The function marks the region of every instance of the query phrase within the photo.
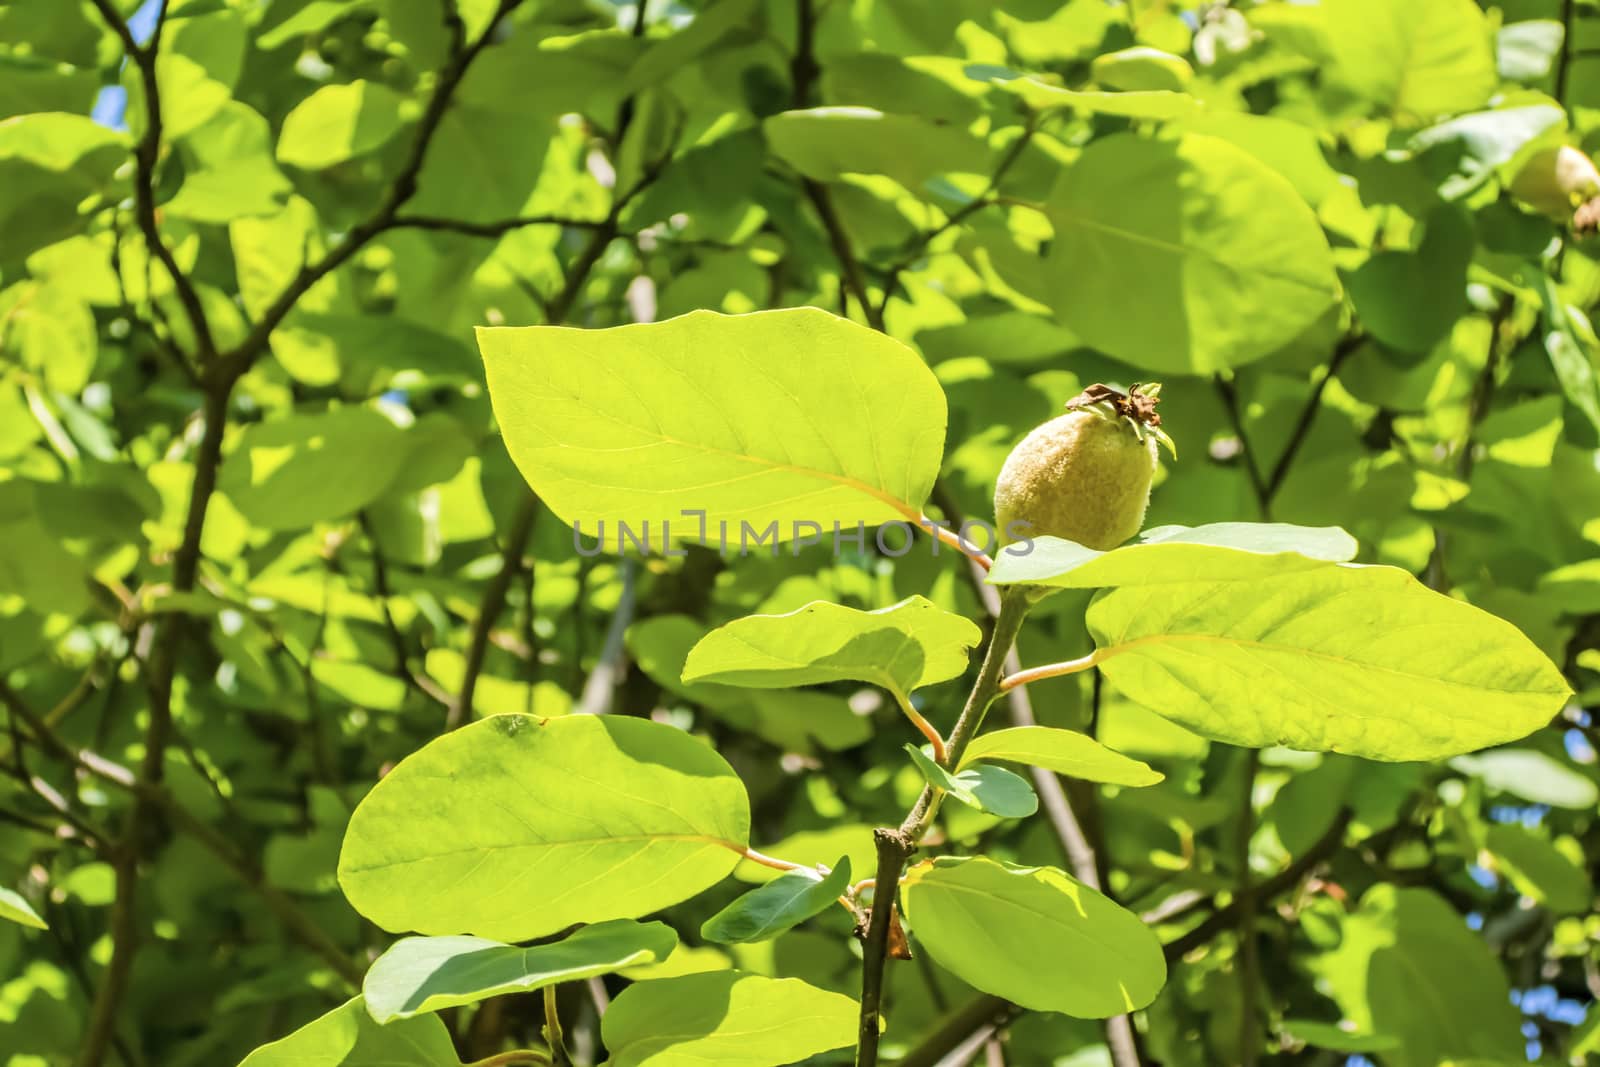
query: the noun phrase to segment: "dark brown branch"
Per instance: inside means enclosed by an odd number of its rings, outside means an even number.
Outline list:
[[[227,837],[190,813],[162,786],[153,784],[128,768],[87,749],[74,748],[64,740],[9,686],[0,680],[0,702],[27,726],[35,744],[54,757],[130,793],[138,801],[159,808],[177,830],[189,835],[219,859],[259,896],[296,939],[319,955],[337,973],[354,987],[360,984],[362,970],[280,890],[270,884],[261,868],[246,854],[239,851]]]
[[[1271,500],[1265,480],[1258,467],[1245,429],[1237,391],[1232,379],[1220,376],[1215,379],[1215,387],[1225,413],[1239,443],[1239,454],[1256,500],[1259,516],[1264,522],[1270,516]]]
[[[162,3],[149,45],[143,48],[136,42],[128,25],[120,16],[110,0],[91,0],[97,12],[122,43],[128,61],[137,69],[144,98],[145,129],[134,150],[136,169],[134,186],[135,216],[150,253],[158,259],[171,277],[177,297],[194,332],[201,364],[216,355],[216,348],[210,326],[198,293],[188,276],[180,268],[172,252],[161,236],[155,199],[156,171],[160,160],[163,123],[157,67],[157,56],[168,3]]]
[[[1281,489],[1300,450],[1304,444],[1321,408],[1321,401],[1327,386],[1337,375],[1343,364],[1366,340],[1361,333],[1352,333],[1343,339],[1335,349],[1323,375],[1319,378],[1302,410],[1284,450],[1265,481],[1265,491],[1269,506]]]
[[[1307,874],[1334,853],[1340,845],[1353,813],[1347,808],[1340,811],[1326,832],[1300,856],[1281,872],[1258,883],[1254,888],[1254,899],[1257,904],[1269,900],[1298,885]],[[1162,949],[1169,964],[1177,961],[1196,949],[1208,943],[1221,933],[1237,925],[1244,903],[1236,897],[1186,933],[1165,944]]]
[[[938,1067],[945,1057],[986,1027],[1001,1030],[1022,1013],[1021,1009],[1001,998],[986,994],[977,996],[945,1019],[904,1057],[897,1061],[894,1067]]]
[[[445,22],[451,41],[450,58],[439,73],[437,85],[422,114],[408,156],[378,209],[365,221],[354,227],[339,244],[313,263],[305,265],[266,310],[241,343],[226,357],[229,373],[240,374],[267,348],[271,335],[307,291],[381,234],[394,228],[401,209],[415,196],[430,146],[458,88],[475,59],[493,39],[502,20],[517,7],[523,0],[500,0],[483,34],[469,45],[465,44],[465,28],[454,5],[446,5]]]
[[[414,215],[398,215],[389,223],[388,230],[414,229],[452,233],[475,237],[494,238],[518,229],[534,226],[547,225],[578,229],[598,229],[606,225],[605,219],[580,219],[546,215],[517,217],[489,222],[478,222],[434,216]]]
[[[500,568],[486,585],[470,635],[465,656],[465,667],[462,683],[446,714],[445,729],[454,730],[471,719],[475,690],[485,662],[491,632],[514,580],[521,568],[527,541],[537,514],[537,497],[528,491],[522,497],[507,533],[500,557]]]
[[[993,197],[1004,178],[1019,160],[1032,140],[1037,128],[1035,119],[1030,119],[1022,133],[1001,158],[984,189],[969,202],[950,214],[942,224],[915,237],[905,252],[888,268],[878,313],[880,317],[884,314],[898,282],[899,275],[917,262],[935,240],[984,208],[996,202]]]

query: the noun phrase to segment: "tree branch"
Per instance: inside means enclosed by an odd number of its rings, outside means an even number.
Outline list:
[[[942,801],[942,793],[926,787],[898,829],[878,828],[874,834],[878,858],[871,909],[863,948],[863,976],[856,1067],[876,1067],[880,1034],[879,1019],[896,893],[905,862],[930,827]],[[1003,596],[980,671],[948,742],[948,766],[955,766],[981,725],[986,712],[1000,693],[999,684],[1006,660],[1028,611],[1027,595],[1020,590],[1009,590]]]
[[[135,216],[149,253],[158,259],[171,277],[177,297],[193,330],[202,365],[217,354],[209,323],[197,291],[161,237],[155,198],[156,172],[160,159],[163,124],[157,66],[159,44],[169,2],[161,2],[156,26],[147,47],[140,47],[110,0],[91,0],[101,18],[121,41],[128,61],[136,66],[145,100],[145,130],[135,148]]]
[[[44,717],[35,713],[10,686],[0,680],[0,701],[27,726],[36,744],[46,752],[80,770],[130,793],[135,800],[160,809],[178,830],[194,838],[262,898],[268,908],[300,942],[318,954],[329,966],[353,987],[359,986],[363,971],[280,890],[270,884],[261,868],[246,854],[238,851],[227,837],[183,808],[164,787],[150,783],[128,768],[90,750],[72,747],[52,729]]]
[[[1294,887],[1313,869],[1336,851],[1352,818],[1350,809],[1342,808],[1324,834],[1284,870],[1256,885],[1253,894],[1256,903],[1269,900]],[[1235,926],[1245,905],[1236,897],[1190,930],[1164,945],[1163,952],[1169,964],[1180,960],[1189,953],[1208,943],[1222,932]]]
[[[450,58],[439,74],[437,84],[422,114],[408,156],[375,213],[349,231],[345,238],[313,264],[305,264],[234,350],[224,358],[230,374],[240,375],[265,351],[272,334],[308,290],[349,259],[379,235],[395,227],[400,210],[415,196],[430,146],[455,93],[475,59],[493,39],[502,20],[521,4],[522,0],[500,0],[483,34],[468,46],[464,42],[466,29],[454,5],[445,5],[445,22],[451,41]]]

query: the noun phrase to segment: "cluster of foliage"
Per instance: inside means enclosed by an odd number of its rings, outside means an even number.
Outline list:
[[[1600,10],[1587,0],[945,0],[11,0],[0,8],[0,920],[0,1062],[10,1067],[359,1067],[994,1062],[1091,1065],[1577,1063],[1600,1048],[1600,923],[1594,916],[1600,773],[1587,703],[1600,699],[1599,256],[1571,231],[1600,187],[1553,190],[1539,162],[1600,132]],[[938,530],[991,519],[997,476],[1014,444],[1091,384],[1158,380],[1169,437],[1142,536],[1106,553],[1042,536],[1008,552]]]

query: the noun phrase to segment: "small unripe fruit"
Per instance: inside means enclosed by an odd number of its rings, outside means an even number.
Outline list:
[[[1155,411],[1160,385],[1133,386],[1127,394],[1095,384],[1067,404],[1068,412],[1036,428],[1011,451],[999,474],[995,502],[997,524],[1003,544],[1048,534],[1102,551],[1114,548],[1136,535],[1142,526],[1157,461],[1157,441],[1172,447]]]
[[[1579,232],[1592,231],[1600,220],[1600,171],[1588,155],[1571,145],[1536,152],[1520,169],[1510,185],[1512,195],[1529,207],[1562,222],[1570,221]]]

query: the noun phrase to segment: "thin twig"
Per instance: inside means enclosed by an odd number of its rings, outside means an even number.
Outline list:
[[[197,290],[179,265],[160,233],[155,200],[156,174],[160,159],[163,124],[157,62],[160,40],[169,3],[164,0],[159,7],[156,26],[147,47],[138,46],[129,26],[118,13],[111,0],[91,0],[102,19],[122,43],[127,59],[137,69],[144,98],[145,129],[134,151],[136,170],[134,186],[136,219],[149,251],[163,266],[171,277],[175,292],[193,331],[202,365],[217,353],[212,332]]]
[[[1270,900],[1299,884],[1308,873],[1335,852],[1343,841],[1344,834],[1352,818],[1352,811],[1343,807],[1323,835],[1281,872],[1263,880],[1253,888],[1256,904]],[[1208,943],[1225,930],[1235,927],[1244,908],[1243,902],[1236,897],[1189,931],[1163,945],[1163,952],[1169,964],[1177,961],[1196,949]]]
[[[597,229],[605,225],[605,219],[581,219],[549,215],[522,216],[487,222],[482,222],[423,215],[397,215],[388,225],[391,230],[414,229],[486,238],[496,238],[518,229],[544,225],[575,229]]]
[[[431,145],[455,93],[475,59],[494,38],[501,21],[521,4],[522,0],[500,0],[482,35],[470,44],[465,44],[465,27],[455,5],[446,5],[444,18],[450,41],[450,57],[439,73],[437,83],[418,123],[408,156],[377,210],[365,221],[353,227],[337,245],[323,254],[315,263],[305,264],[255,323],[248,334],[224,360],[231,372],[243,373],[267,347],[270,337],[306,292],[381,234],[393,228],[402,208],[416,195],[420,176]]]

